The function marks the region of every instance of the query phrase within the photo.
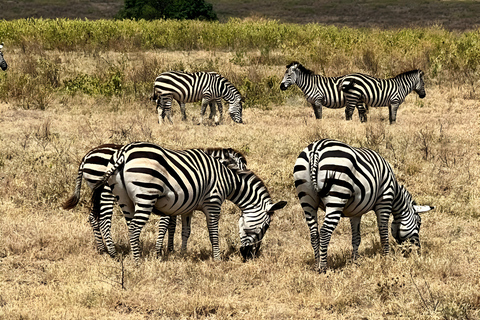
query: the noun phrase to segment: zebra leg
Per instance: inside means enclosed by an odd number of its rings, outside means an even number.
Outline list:
[[[328,247],[332,234],[336,227],[342,215],[343,210],[344,206],[340,206],[338,200],[334,202],[328,201],[328,197],[321,200],[326,204],[326,209],[325,218],[319,234],[320,236],[320,259],[319,272],[326,273],[327,265],[327,255]]]
[[[375,210],[377,217],[377,223],[379,231],[382,248],[382,251],[383,255],[387,255],[389,252],[389,240],[388,225],[388,221],[390,216],[391,208],[392,207],[388,208],[383,207],[385,208],[377,209]]]
[[[156,102],[157,103],[156,108],[158,116],[158,122],[159,124],[163,123],[164,113],[164,107],[162,103],[162,99],[161,97],[157,99]]]
[[[163,106],[162,120],[163,118],[164,120],[165,116],[166,116],[170,123],[171,124],[173,124],[173,122],[171,118],[171,111],[172,99],[164,99]]]
[[[210,112],[209,119],[212,120],[213,118],[217,119],[215,104],[213,100],[209,102]]]
[[[312,103],[312,108],[313,108],[316,119],[322,119],[322,105],[320,103],[316,102],[314,103]]]
[[[208,99],[204,98],[203,97],[202,102],[200,117],[200,121],[199,124],[203,124],[203,119],[206,109],[206,108],[210,101]]]
[[[176,221],[175,217],[165,216],[161,216],[158,225],[158,234],[156,243],[156,247],[157,257],[159,257],[163,256],[164,252],[163,251],[163,246],[164,238],[168,228],[170,227],[170,224],[172,220]],[[154,213],[156,213],[154,208]]]
[[[348,100],[345,108],[345,112],[346,120],[348,121],[352,120],[352,116],[355,109],[356,103],[357,102],[348,102]]]
[[[209,233],[209,237],[212,245],[212,253],[214,261],[221,261],[220,252],[218,234],[218,225],[220,213],[220,207],[215,206],[215,207],[210,206],[203,209],[206,216],[207,225]]]
[[[361,242],[360,228],[361,216],[357,217],[351,217],[350,220],[351,227],[352,233],[352,260],[356,260],[358,257],[358,249]]]
[[[174,250],[174,237],[176,229],[177,220],[177,216],[170,216],[170,218],[168,226],[168,236],[167,251],[169,252],[173,252]]]
[[[111,224],[113,213],[113,208],[115,200],[115,196],[112,194],[111,189],[107,184],[101,194],[100,205],[99,225],[101,233],[105,242],[106,248],[109,255],[113,258],[116,256],[116,252],[114,243],[112,239],[111,232]]]
[[[106,250],[106,249],[100,229],[100,226],[98,220],[93,214],[93,212],[91,212],[88,219],[93,230],[95,240],[97,247],[97,251],[101,254],[107,251]]]
[[[367,122],[367,114],[368,108],[363,103],[359,103],[358,105],[357,103],[357,107],[359,118],[361,123]]]
[[[215,118],[215,123],[218,124],[223,123],[223,106],[221,100],[222,99],[218,99],[216,103],[217,103],[217,106],[219,114],[220,114],[220,118]]]
[[[399,107],[399,104],[390,104],[389,107],[389,118],[390,124],[392,124],[396,123],[396,119],[397,111]]]
[[[181,102],[179,102],[180,107],[182,116],[182,121],[186,121],[187,120],[186,111],[185,103]]]
[[[187,249],[187,243],[191,233],[191,227],[192,213],[188,214],[182,215],[182,241],[181,250],[184,251]]]

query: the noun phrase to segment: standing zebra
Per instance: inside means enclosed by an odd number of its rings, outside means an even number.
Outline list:
[[[71,197],[64,202],[62,206],[67,210],[74,208],[78,203],[80,199],[80,195],[82,179],[86,180],[88,186],[92,189],[95,184],[100,181],[107,170],[108,164],[113,154],[120,149],[123,145],[108,144],[104,144],[90,150],[82,159],[79,167],[75,185],[75,190]],[[101,253],[107,251],[111,257],[116,257],[116,251],[111,235],[111,223],[115,198],[108,186],[105,186],[101,199],[100,210],[97,218],[92,211],[89,216],[89,221],[92,227],[97,246],[97,250]],[[243,170],[246,169],[247,162],[245,157],[242,153],[230,148],[209,148],[204,151],[210,155],[219,159],[229,161],[233,165]],[[168,216],[160,217],[159,226],[159,233],[157,241],[157,252],[163,253],[163,241],[167,228],[169,232],[168,245],[168,251],[173,251],[173,242],[176,225],[176,219],[172,219]],[[183,217],[182,244],[182,250],[186,249],[188,238],[190,234],[190,217]],[[127,224],[130,222],[127,218]]]
[[[269,226],[273,212],[284,207],[287,203],[283,201],[274,204],[264,184],[253,172],[240,170],[235,166],[212,157],[199,149],[176,151],[165,149],[153,144],[142,142],[127,144],[113,155],[106,173],[100,182],[95,185],[92,199],[94,212],[98,212],[101,198],[105,185],[109,185],[118,199],[121,208],[129,219],[130,241],[134,259],[138,262],[140,257],[139,240],[140,232],[152,213],[171,216],[186,215],[197,209],[203,211],[206,216],[214,260],[220,260],[218,233],[218,223],[222,202],[227,198],[241,208],[242,214],[239,220],[240,238],[242,246],[240,250],[244,258],[254,255],[258,250],[263,237]]]
[[[216,101],[220,115],[220,120],[215,114],[215,123],[223,122],[223,107],[221,101],[222,98],[229,103],[229,113],[234,122],[238,123],[242,123],[242,98],[236,87],[224,77],[214,72],[203,72],[189,73],[174,71],[161,73],[155,80],[153,98],[157,104],[157,110],[160,124],[166,116],[172,124],[171,115],[171,109],[172,99],[174,99],[180,104],[182,116],[182,120],[186,121],[185,104],[202,100],[201,114],[200,123],[202,123],[206,107],[211,101]],[[213,113],[214,107],[210,106]]]
[[[2,50],[4,45],[3,41],[0,45],[0,68],[4,71],[6,71],[7,67],[8,67],[6,61],[4,59]]]
[[[280,90],[285,90],[291,85],[296,84],[303,92],[308,102],[312,105],[316,119],[322,119],[322,106],[329,108],[338,109],[346,106],[346,101],[342,92],[339,88],[339,85],[343,77],[325,77],[314,73],[313,71],[306,68],[301,64],[299,62],[295,61],[286,66],[287,69],[280,86]],[[346,114],[346,120],[351,120],[352,114]]]
[[[301,152],[294,166],[294,177],[297,194],[305,214],[307,224],[310,230],[311,242],[315,254],[316,268],[322,272],[326,272],[327,262],[327,250],[331,236],[341,217],[346,217],[350,218],[352,233],[352,258],[356,259],[361,240],[360,233],[360,224],[361,216],[371,210],[375,211],[384,255],[389,252],[388,219],[393,212],[393,221],[391,225],[392,235],[398,243],[408,240],[420,246],[419,234],[421,222],[419,213],[428,211],[434,208],[429,206],[417,206],[406,189],[398,183],[392,169],[385,159],[375,152],[364,148],[355,148],[335,140],[324,139],[312,143]],[[317,212],[319,207],[326,212],[323,224],[319,232]]]
[[[411,91],[415,91],[421,99],[425,97],[424,78],[424,73],[420,70],[413,70],[397,75],[396,77],[388,79],[379,79],[371,76],[358,73],[345,76],[342,80],[340,87],[344,94],[347,102],[346,113],[351,116],[355,108],[358,108],[359,113],[365,116],[360,120],[363,122],[367,121],[366,110],[362,104],[373,107],[389,107],[389,120],[391,124],[396,122],[396,116],[399,105],[404,102],[405,98]]]

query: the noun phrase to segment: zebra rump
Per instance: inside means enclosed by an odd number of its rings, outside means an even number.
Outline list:
[[[0,45],[0,68],[4,71],[6,71],[8,66],[5,60],[4,59],[2,50],[4,45],[3,41]]]

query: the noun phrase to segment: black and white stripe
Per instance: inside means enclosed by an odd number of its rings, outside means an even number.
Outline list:
[[[327,266],[327,249],[331,236],[341,217],[350,217],[352,232],[353,259],[357,258],[360,241],[360,224],[361,216],[371,210],[375,210],[384,255],[389,252],[388,222],[391,212],[394,218],[391,227],[392,235],[398,243],[408,240],[420,246],[419,234],[421,222],[419,213],[434,209],[429,206],[417,206],[406,189],[398,183],[392,169],[386,160],[377,153],[369,149],[352,147],[339,141],[324,139],[312,143],[301,152],[294,166],[294,177],[297,194],[305,214],[307,224],[310,230],[311,242],[315,254],[316,266],[320,271],[325,271]],[[319,232],[317,212],[319,207],[326,212],[323,224]]]
[[[79,166],[75,186],[74,192],[71,197],[64,202],[62,206],[67,210],[74,208],[79,203],[82,180],[84,179],[89,187],[93,190],[93,186],[101,180],[107,169],[108,164],[113,154],[120,149],[123,145],[105,144],[92,149],[83,157]],[[113,240],[111,234],[111,223],[115,198],[108,186],[106,186],[102,195],[98,216],[95,216],[92,211],[89,216],[89,221],[92,227],[97,246],[97,250],[101,253],[107,251],[111,257],[115,257],[116,252]],[[245,171],[247,162],[245,157],[242,153],[230,148],[209,148],[204,151],[216,158],[223,160],[240,169]],[[157,250],[163,253],[163,242],[166,231],[169,230],[168,247],[168,251],[173,251],[173,246],[174,234],[176,226],[176,219],[165,216],[160,218],[159,225],[159,233],[157,241]],[[182,249],[186,249],[188,238],[190,234],[190,217],[185,217],[182,232]]]
[[[3,41],[0,45],[0,68],[4,71],[6,71],[8,66],[7,65],[6,61],[4,59],[2,50],[4,45]]]
[[[71,197],[66,200],[62,205],[64,209],[68,210],[74,208],[78,203],[80,199],[80,194],[82,182],[84,178],[89,188],[93,189],[94,185],[99,182],[105,173],[109,162],[113,154],[120,149],[123,145],[108,144],[104,144],[90,150],[86,154],[82,159],[79,166],[75,184],[75,190]],[[108,185],[106,186],[100,200],[100,210],[97,216],[91,211],[88,219],[92,227],[97,246],[97,250],[101,253],[107,251],[110,256],[115,257],[116,253],[115,247],[110,233],[113,208],[115,202],[115,198]]]
[[[214,259],[218,260],[220,256],[218,233],[218,223],[221,206],[224,200],[228,199],[239,206],[243,213],[239,220],[241,246],[241,251],[244,257],[255,254],[270,223],[270,215],[276,210],[283,208],[287,202],[273,204],[267,189],[259,178],[253,172],[239,170],[235,166],[212,157],[200,149],[177,151],[165,149],[151,143],[137,142],[125,146],[113,155],[106,174],[94,189],[93,202],[94,211],[98,213],[101,196],[105,185],[110,186],[118,201],[126,217],[129,221],[130,241],[134,258],[138,261],[140,256],[139,241],[140,232],[152,213],[170,216],[187,215],[196,210],[202,210],[206,215]]]
[[[213,157],[221,161],[235,169],[242,170],[242,171],[247,170],[247,161],[244,155],[240,152],[231,148],[208,148],[203,151]],[[166,216],[161,218],[159,224],[159,232],[156,245],[157,255],[163,255],[163,242],[167,229],[169,234],[167,251],[173,251],[174,236],[177,220],[176,216]],[[182,239],[181,250],[184,251],[187,249],[187,244],[191,231],[191,225],[192,213],[181,216],[182,222]]]
[[[188,73],[176,71],[172,71],[162,73],[155,79],[154,86],[153,100],[157,102],[157,110],[160,124],[166,117],[172,124],[171,115],[171,109],[172,99],[174,99],[180,104],[182,116],[182,120],[186,120],[185,103],[195,102],[202,100],[201,114],[200,123],[202,123],[206,107],[212,100],[217,103],[220,119],[215,114],[215,122],[220,123],[223,119],[223,107],[221,101],[222,98],[229,103],[229,112],[232,119],[238,123],[242,123],[242,98],[238,90],[226,78],[215,72],[204,72]],[[215,108],[211,106],[211,113]]]
[[[358,109],[361,121],[363,122],[367,121],[366,110],[363,105],[364,103],[367,107],[389,107],[389,120],[391,124],[396,122],[396,116],[399,105],[403,103],[407,95],[412,91],[416,92],[420,98],[424,98],[426,94],[424,86],[424,73],[420,70],[413,70],[398,75],[393,78],[387,79],[380,79],[367,75],[358,73],[345,76],[342,81],[340,87],[344,94],[347,102],[346,113],[351,116],[356,106]]]
[[[346,107],[346,100],[341,90],[339,90],[339,85],[343,77],[325,77],[314,73],[313,71],[306,68],[300,63],[295,61],[286,66],[287,69],[280,86],[280,90],[285,90],[291,85],[296,84],[303,92],[307,100],[312,105],[316,119],[322,119],[322,107],[337,109]],[[351,121],[352,114],[346,115],[346,119]]]

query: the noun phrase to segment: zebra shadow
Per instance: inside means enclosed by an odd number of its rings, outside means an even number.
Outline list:
[[[356,260],[352,260],[352,249],[351,247],[336,249],[338,250],[328,250],[327,265],[329,270],[340,271],[348,265],[359,265],[364,258],[370,258],[378,255],[382,255],[382,247],[379,239],[375,239],[362,246],[363,250],[359,250],[359,255]],[[315,260],[313,257],[310,259],[308,259],[307,264],[308,264],[315,268]],[[390,249],[391,253],[394,252],[397,246],[390,242]]]

